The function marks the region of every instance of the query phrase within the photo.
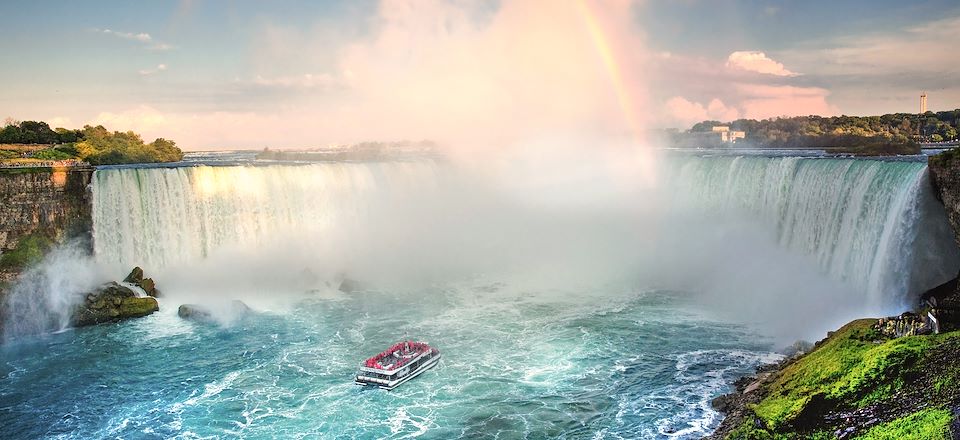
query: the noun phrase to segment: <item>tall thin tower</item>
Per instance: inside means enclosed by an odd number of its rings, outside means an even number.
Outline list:
[[[923,114],[927,112],[927,96],[925,92],[923,92],[920,96],[920,114]]]

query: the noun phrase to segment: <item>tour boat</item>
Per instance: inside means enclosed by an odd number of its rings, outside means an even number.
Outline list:
[[[441,357],[440,351],[422,342],[404,341],[395,344],[386,350],[369,358],[361,364],[355,378],[355,384],[366,386],[378,386],[382,389],[391,390],[436,365]]]

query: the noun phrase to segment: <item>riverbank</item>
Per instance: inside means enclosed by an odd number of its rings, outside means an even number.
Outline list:
[[[841,439],[949,439],[960,433],[956,428],[960,403],[960,332],[890,338],[878,331],[876,319],[861,319],[849,323],[816,344],[810,353],[787,359],[773,367],[761,367],[756,374],[738,381],[735,392],[714,400],[714,406],[726,413],[726,418],[709,439],[765,439],[788,438]]]

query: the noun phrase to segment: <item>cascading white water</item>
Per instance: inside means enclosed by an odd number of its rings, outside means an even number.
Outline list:
[[[822,273],[859,291],[870,310],[902,305],[910,295],[949,279],[960,258],[943,214],[931,195],[923,162],[783,157],[705,157],[682,156],[666,158],[657,191],[664,205],[643,215],[672,215],[704,217],[704,225],[727,216],[749,216],[771,231],[783,249],[814,259]],[[371,224],[369,216],[383,216],[379,225],[393,221],[390,209],[381,209],[388,200],[398,206],[396,194],[427,193],[450,183],[445,179],[458,173],[441,173],[442,166],[429,161],[373,163],[331,163],[304,165],[106,169],[97,171],[93,183],[94,249],[99,262],[125,267],[141,264],[150,270],[202,260],[222,248],[249,250],[276,244],[278,237],[294,235],[300,241],[326,242],[344,234],[343,230]],[[440,225],[483,237],[462,247],[484,245],[501,236],[511,242],[527,239],[522,232],[499,232],[502,219],[508,212],[473,223],[470,214]],[[453,211],[470,213],[471,194],[464,194],[456,207],[432,211],[434,218]],[[557,235],[556,240],[567,240],[570,232],[592,227],[589,220]],[[544,247],[542,242],[533,241],[527,246],[518,246],[505,254]],[[480,204],[471,208],[479,213],[489,206]],[[476,232],[484,227],[492,232],[485,236]],[[537,220],[556,218],[554,212]],[[514,223],[532,222],[524,217]]]
[[[369,164],[337,163],[299,166],[276,166],[198,167],[98,170],[92,184],[95,255],[100,262],[130,266],[135,264],[157,269],[173,264],[200,260],[222,246],[256,248],[291,232],[308,238],[327,232],[333,234],[357,220],[376,198],[395,191],[409,191],[435,185],[434,166],[429,162],[393,162]]]
[[[815,258],[822,271],[866,294],[867,306],[874,310],[916,294],[955,276],[958,254],[941,205],[933,198],[924,162],[785,157],[716,157],[679,161],[673,180],[679,188],[680,205],[723,211],[738,210],[757,216],[773,227],[780,244],[786,248]]]

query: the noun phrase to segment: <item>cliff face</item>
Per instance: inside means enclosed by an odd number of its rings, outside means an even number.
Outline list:
[[[90,244],[92,227],[90,197],[88,186],[94,172],[93,168],[30,168],[26,169],[0,169],[0,288],[17,276],[24,266],[51,244],[76,237]]]
[[[960,245],[960,154],[954,149],[931,157],[927,160],[931,181],[934,187],[936,196],[945,206],[950,223],[954,232],[955,239]]]

